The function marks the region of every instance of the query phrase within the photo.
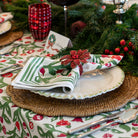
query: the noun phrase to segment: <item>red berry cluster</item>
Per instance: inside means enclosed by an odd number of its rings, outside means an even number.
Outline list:
[[[110,51],[109,49],[105,49],[105,54],[111,54],[109,55],[118,54],[124,56],[126,56],[124,55],[128,53],[130,55],[134,55],[134,53],[135,47],[131,41],[130,40],[127,44],[126,42],[123,38],[121,41],[120,39],[120,47],[117,47],[113,50],[115,51]]]

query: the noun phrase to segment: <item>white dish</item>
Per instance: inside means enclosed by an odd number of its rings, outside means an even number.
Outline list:
[[[33,92],[40,95],[47,97],[50,97],[60,99],[79,99],[77,100],[83,99],[90,98],[106,93],[111,91],[117,88],[123,83],[125,76],[124,72],[117,66],[103,71],[102,74],[97,75],[95,76],[91,75],[87,75],[81,76],[76,85],[73,92],[68,94],[61,92],[60,93],[60,89],[51,90],[46,92],[47,91],[31,91]]]
[[[12,25],[10,21],[7,21],[1,24],[0,25],[0,35],[5,33],[11,29]]]

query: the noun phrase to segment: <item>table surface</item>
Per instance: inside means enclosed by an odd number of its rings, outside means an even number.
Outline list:
[[[18,71],[14,72],[13,72],[5,74],[1,76],[0,77],[0,138],[19,138],[34,138],[47,137],[51,138],[56,137],[62,137],[75,138],[78,134],[83,133],[92,129],[96,129],[96,128],[100,127],[100,124],[82,131],[73,135],[68,135],[67,132],[68,130],[87,123],[94,121],[101,118],[118,111],[121,110],[128,109],[132,107],[137,107],[138,105],[138,100],[131,101],[122,108],[116,111],[112,112],[102,113],[98,115],[92,116],[82,117],[78,117],[56,116],[43,116],[35,113],[29,110],[23,109],[18,107],[12,102],[10,97],[6,95],[6,86],[10,84],[12,79],[18,72]],[[45,44],[45,40],[43,41],[34,41],[30,34],[25,34],[22,38],[17,41],[22,41],[23,45],[22,46],[14,48],[12,52],[9,54],[4,56],[0,56],[0,68],[5,67],[5,66],[17,63],[22,64],[29,58],[27,57],[36,56],[51,56],[51,54],[47,54],[44,50]],[[87,137],[96,138],[125,138],[138,137],[138,117],[137,119],[129,123],[125,124],[117,124],[119,123],[114,124],[95,133]]]

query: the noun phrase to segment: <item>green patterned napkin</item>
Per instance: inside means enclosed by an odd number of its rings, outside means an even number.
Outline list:
[[[78,67],[74,69],[73,69],[69,72],[68,73],[64,72],[66,75],[63,74],[62,75],[60,70],[57,70],[57,72],[55,75],[51,75],[49,72],[53,71],[51,70],[56,70],[56,67],[60,65],[60,64],[59,60],[52,60],[48,58],[42,57],[33,57],[29,59],[27,63],[24,67],[23,69],[18,75],[12,83],[12,85],[16,88],[20,89],[37,90],[42,90],[47,91],[47,90],[59,87],[62,87],[64,92],[69,93],[67,92],[73,91],[75,85],[80,76]],[[45,73],[43,76],[42,73],[39,71],[43,69],[44,69],[45,67]]]
[[[12,83],[12,85],[16,88],[20,89],[37,90],[45,91],[56,88],[62,88],[63,92],[68,93],[72,92],[77,82],[80,77],[79,67],[77,66],[76,68],[72,69],[68,68],[68,66],[64,67],[61,64],[60,60],[53,60],[49,58],[41,57],[31,57],[26,64],[23,69],[18,75]],[[122,56],[114,55],[98,55],[92,54],[91,57],[86,64],[83,65],[83,72],[88,72],[97,69],[104,69],[116,66],[121,60],[122,58]]]

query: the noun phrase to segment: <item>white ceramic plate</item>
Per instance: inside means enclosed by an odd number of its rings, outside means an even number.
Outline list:
[[[107,92],[109,92],[117,88],[123,83],[125,76],[124,72],[117,66],[112,68],[111,68],[102,72],[102,74],[99,74],[95,76],[91,75],[87,75],[81,76],[81,77],[78,81],[76,86],[73,92],[69,94],[68,94],[61,92],[60,93],[60,89],[57,89],[45,92],[46,91],[31,91],[33,92],[40,95],[47,97],[51,97],[59,99],[81,99],[90,98],[103,94]]]
[[[7,21],[1,24],[0,25],[0,35],[5,33],[11,29],[12,25],[10,21]]]

